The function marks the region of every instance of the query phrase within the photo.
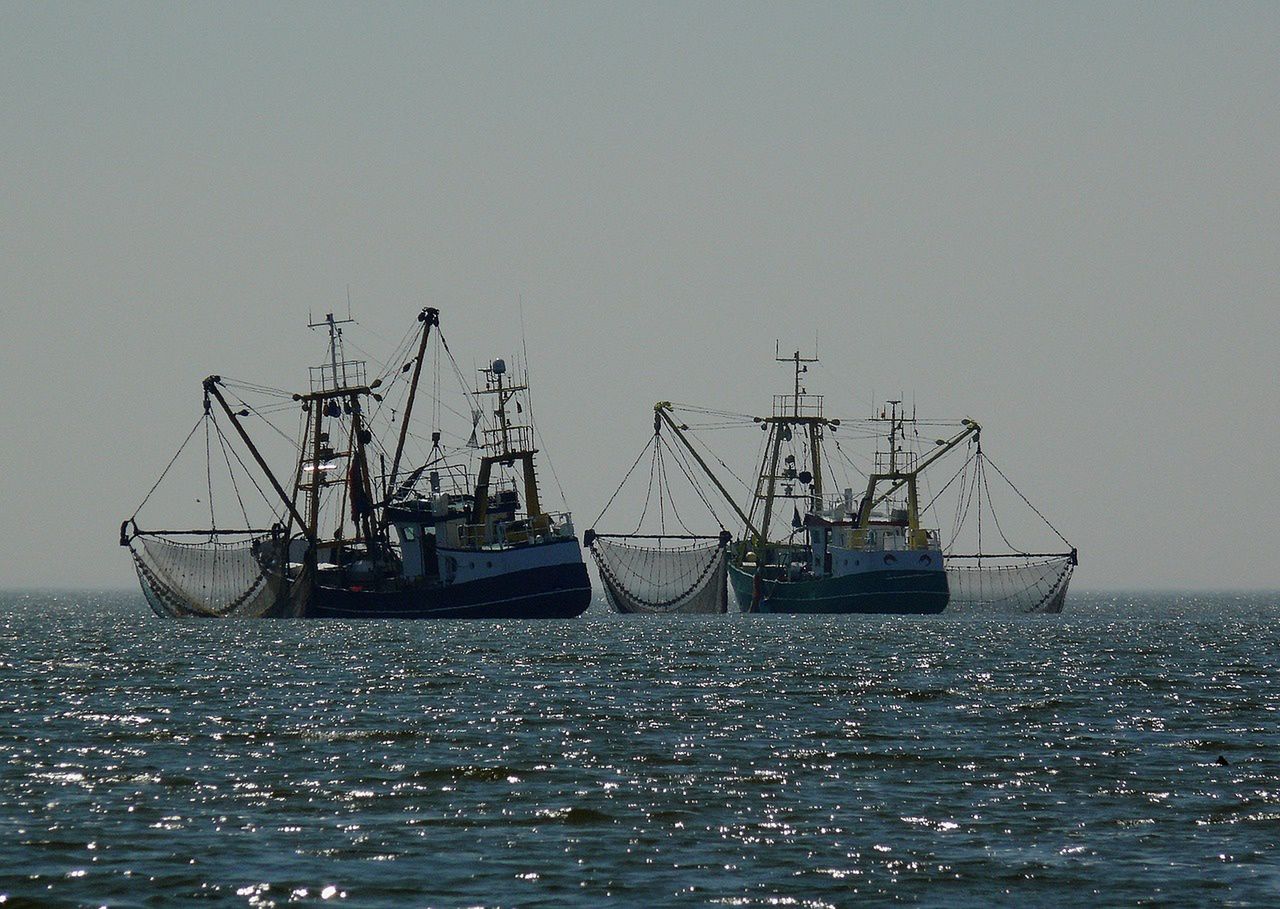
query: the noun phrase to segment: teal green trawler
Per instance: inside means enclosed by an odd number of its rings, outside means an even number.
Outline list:
[[[821,396],[781,395],[773,416],[762,421],[770,428],[769,468],[761,472],[754,503],[761,515],[759,532],[751,533],[728,567],[728,577],[743,611],[782,613],[867,613],[934,614],[944,611],[950,598],[939,531],[921,526],[919,503],[919,476],[926,467],[981,431],[977,423],[965,419],[962,430],[921,460],[899,447],[906,420],[899,412],[899,402],[888,402],[889,448],[886,469],[871,474],[861,501],[853,508],[852,496],[828,506],[824,501],[820,468],[823,431],[831,425],[822,415]],[[791,499],[798,484],[810,509],[787,540],[772,540],[767,533],[779,495]],[[795,437],[797,426],[807,430],[813,466],[798,470],[788,454],[781,472],[777,469],[783,444]],[[802,396],[811,398],[808,416]]]
[[[979,424],[969,418],[944,424],[919,422],[895,399],[869,420],[844,421],[846,433],[877,440],[874,460],[859,498],[852,485],[833,495],[829,491],[828,437],[840,431],[842,421],[826,415],[823,395],[810,394],[803,384],[813,357],[777,355],[774,360],[791,365],[794,379],[789,394],[774,395],[770,416],[749,417],[663,401],[655,405],[650,486],[641,515],[678,513],[673,502],[664,509],[663,496],[670,488],[664,465],[673,461],[696,489],[695,474],[709,479],[717,494],[697,493],[720,525],[718,533],[673,532],[661,525],[655,533],[604,533],[591,529],[584,538],[598,565],[608,599],[617,611],[642,613],[707,611],[714,598],[703,591],[731,590],[741,612],[761,613],[929,615],[954,607],[1039,612],[1061,612],[1076,552],[984,552],[981,513],[991,505]],[[683,416],[700,413],[721,420],[748,419],[767,433],[752,483],[739,480],[747,494],[740,504],[707,459],[732,472],[693,432]],[[945,547],[939,530],[923,523],[937,497],[921,506],[922,478],[925,471],[962,446],[970,455],[942,491],[962,475],[957,522]],[[952,552],[969,511],[976,511],[978,554],[960,555]],[[919,451],[920,428],[924,426],[948,425],[950,436],[938,439],[928,451]],[[711,500],[727,502],[741,531],[733,541]],[[650,493],[658,489],[658,509],[651,508]],[[852,465],[837,441],[834,448]]]
[[[743,612],[936,614],[945,610],[950,595],[938,530],[921,526],[918,478],[927,467],[980,432],[977,422],[965,419],[959,432],[921,459],[904,447],[907,418],[896,400],[876,420],[887,425],[888,452],[877,453],[877,470],[869,475],[865,492],[856,506],[851,491],[829,502],[823,483],[823,446],[827,433],[838,428],[841,421],[826,417],[823,395],[809,394],[801,383],[811,359],[796,352],[789,358],[774,358],[795,368],[792,393],[774,396],[771,416],[756,418],[768,436],[747,511],[736,508],[745,530],[727,563],[728,580]],[[657,410],[677,437],[688,443],[681,427],[670,417],[671,406],[664,401]],[[793,516],[784,534],[776,533],[778,512],[789,503]]]

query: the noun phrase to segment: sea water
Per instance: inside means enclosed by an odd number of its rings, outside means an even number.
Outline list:
[[[153,618],[138,594],[21,594],[0,598],[0,893],[10,905],[166,906],[204,897],[227,905],[566,906],[843,906],[870,899],[943,905],[1046,904],[1277,905],[1280,901],[1280,630],[1280,597],[1264,595],[1071,595],[1065,615],[1028,617],[615,617],[597,607],[577,622],[442,622],[175,621]]]

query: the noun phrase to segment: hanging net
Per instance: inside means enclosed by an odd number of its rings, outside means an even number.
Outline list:
[[[616,612],[638,614],[727,613],[727,567],[726,550],[731,538],[695,478],[692,466],[680,449],[669,446],[661,434],[662,420],[658,406],[654,416],[654,432],[597,519],[599,523],[645,457],[650,453],[649,474],[643,505],[634,529],[628,533],[598,533],[592,528],[584,533],[584,541],[596,562],[609,606]],[[675,465],[682,484],[686,482],[722,530],[717,536],[703,535],[691,530],[678,509],[667,468],[668,462]],[[647,520],[649,528],[658,532],[642,532]]]
[[[1078,550],[1031,552],[1011,542],[994,505],[988,469],[992,470],[1008,489],[1066,546],[1072,545],[984,453],[979,439],[973,453],[935,498],[935,502],[949,486],[960,479],[952,543],[943,555],[949,590],[948,612],[1006,614],[1062,613],[1064,608],[1069,584],[1078,562]],[[965,528],[976,531],[976,554],[959,555],[952,551]],[[994,552],[989,545],[993,533],[1001,545]]]
[[[286,544],[281,536],[270,533],[229,541],[213,537],[199,542],[188,542],[161,535],[138,532],[127,540],[144,595],[155,613],[168,617],[286,617],[300,614],[304,598],[300,595],[308,586],[302,577],[290,581],[286,568]]]
[[[219,528],[214,500],[215,490],[234,495],[243,522],[232,527],[253,528],[241,490],[247,476],[269,509],[279,508],[267,496],[218,426],[211,404],[210,390],[215,378],[206,379],[203,413],[133,515],[121,525],[120,544],[129,549],[144,597],[155,613],[165,617],[281,617],[301,615],[311,586],[313,558],[298,566],[289,565],[289,538],[279,521],[268,530]],[[203,474],[195,488],[208,508],[209,530],[144,531],[138,525],[137,516],[203,428]],[[188,490],[197,477],[184,477]],[[219,402],[229,414],[229,405],[219,396]]]
[[[946,572],[950,594],[948,612],[970,612],[985,611],[1010,614],[1059,613],[1063,610],[1068,587],[1076,562],[1073,553],[1058,556],[1038,557],[959,557],[946,559]]]
[[[699,541],[690,545],[649,547],[593,535],[588,545],[599,569],[608,602],[617,613],[727,613],[727,566],[724,540]]]

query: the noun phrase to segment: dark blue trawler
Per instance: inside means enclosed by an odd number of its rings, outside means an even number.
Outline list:
[[[242,420],[260,413],[238,397],[244,387],[213,375],[204,381],[205,443],[215,435],[225,454],[229,440],[217,421],[224,415],[274,490],[279,518],[268,531],[248,528],[183,531],[143,530],[136,513],[121,526],[121,543],[131,550],[146,599],[157,613],[168,616],[371,618],[572,618],[584,612],[592,600],[590,583],[570,514],[544,511],[539,493],[532,423],[520,421],[529,414],[527,381],[512,381],[501,358],[482,370],[483,385],[467,395],[471,413],[471,438],[460,449],[445,449],[438,427],[431,432],[431,450],[419,467],[400,473],[432,329],[457,376],[462,377],[439,331],[438,310],[423,309],[416,356],[389,375],[367,381],[367,364],[344,358],[341,321],[330,314],[312,327],[328,328],[328,363],[312,369],[311,391],[290,396],[303,410],[300,454],[290,491],[275,477]],[[373,429],[392,390],[409,373],[399,415],[393,410],[388,426],[396,437],[394,448],[384,447]],[[436,421],[441,415],[439,387],[431,394]],[[321,535],[321,527],[337,524],[333,535]]]

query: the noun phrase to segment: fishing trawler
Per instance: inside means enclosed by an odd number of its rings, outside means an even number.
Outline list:
[[[920,504],[923,473],[953,451],[968,445],[971,454],[962,467],[967,504],[988,505],[980,424],[966,417],[927,452],[917,452],[907,442],[918,435],[917,421],[896,399],[869,420],[843,421],[846,427],[880,440],[862,494],[856,498],[853,485],[834,496],[827,493],[825,442],[843,423],[826,415],[824,397],[808,393],[804,377],[817,357],[780,356],[775,349],[775,360],[792,366],[793,384],[789,394],[775,395],[771,415],[749,419],[767,433],[762,457],[744,508],[708,464],[709,446],[694,443],[688,421],[676,419],[677,405],[661,401],[655,407],[653,448],[657,465],[662,451],[675,458],[688,478],[697,470],[710,481],[718,499],[728,504],[742,532],[717,565],[709,545],[700,564],[718,566],[742,611],[758,613],[847,613],[938,614],[951,604],[1029,612],[1060,612],[1077,553],[984,552],[979,519],[978,552],[967,555],[946,553],[939,529],[925,526],[923,514],[933,503]],[[673,580],[663,589],[664,603],[695,603],[721,578],[708,567],[700,575],[676,562],[682,536],[669,534],[604,533],[593,527],[585,535],[612,603],[633,604],[619,611],[663,611],[633,605],[651,601],[649,576],[668,566]],[[713,414],[721,426],[740,415],[679,404],[680,411]],[[660,441],[664,428],[678,444]],[[791,522],[778,517],[790,506]],[[710,510],[711,496],[698,492]],[[660,465],[649,474],[662,477]]]
[[[215,483],[208,475],[210,527],[199,530],[149,530],[138,525],[138,511],[122,524],[120,541],[132,554],[144,595],[157,614],[175,616],[379,618],[566,618],[580,615],[590,605],[590,584],[570,513],[545,511],[539,486],[527,376],[515,379],[501,358],[484,367],[478,389],[461,382],[471,418],[470,438],[460,447],[446,446],[440,387],[441,357],[463,378],[439,330],[439,311],[428,307],[420,312],[417,338],[407,334],[401,349],[413,357],[369,381],[367,362],[345,357],[342,320],[332,314],[310,327],[328,331],[327,362],[311,370],[310,390],[296,394],[210,375],[203,383],[203,414],[170,464],[170,469],[203,425],[207,471],[212,471],[221,450],[245,525],[218,528],[212,500]],[[256,390],[284,399],[300,410],[300,434],[291,482],[281,481],[246,425],[250,416],[270,423],[271,407],[255,406],[245,399]],[[407,470],[409,441],[425,438],[410,430],[431,339],[438,341],[430,448],[416,465]],[[248,471],[220,419],[226,420],[275,495],[253,482],[276,520],[267,529],[252,528],[231,461]]]

